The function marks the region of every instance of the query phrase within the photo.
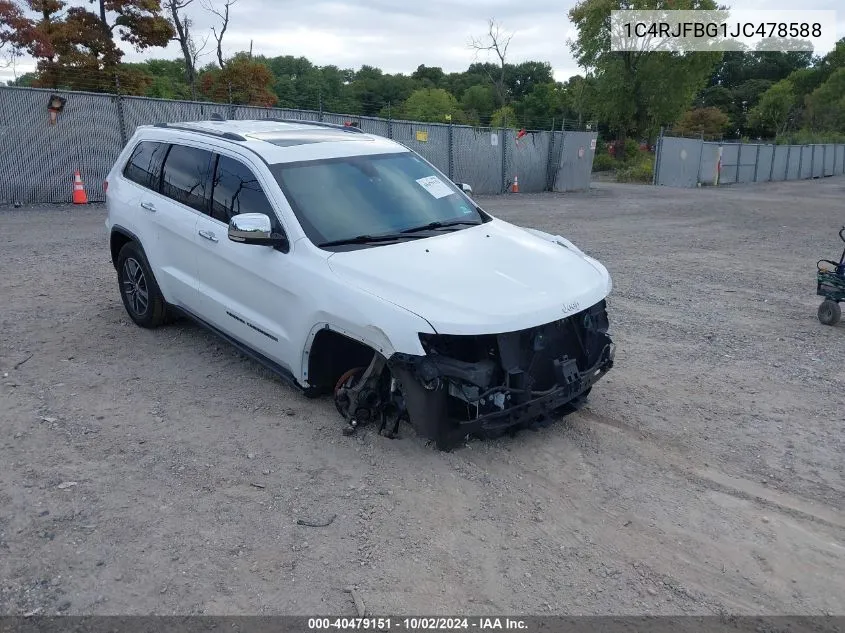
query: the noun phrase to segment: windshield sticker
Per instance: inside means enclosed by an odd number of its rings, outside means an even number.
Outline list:
[[[416,182],[426,190],[429,194],[438,199],[450,195],[454,193],[445,183],[436,176],[431,176],[416,180]]]

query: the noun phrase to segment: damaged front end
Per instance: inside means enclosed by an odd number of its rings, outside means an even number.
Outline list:
[[[613,366],[615,346],[608,334],[607,303],[603,300],[593,306],[561,320],[524,330],[499,334],[467,336],[420,334],[426,355],[395,354],[385,362],[392,378],[391,392],[401,391],[401,405],[418,433],[435,442],[439,449],[449,450],[468,436],[495,437],[506,431],[528,427],[547,420],[557,410],[580,399]]]

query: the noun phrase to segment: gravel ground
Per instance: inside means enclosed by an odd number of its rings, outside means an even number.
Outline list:
[[[845,181],[839,178],[734,188],[682,190],[599,183],[588,193],[483,198],[483,206],[504,219],[565,235],[609,266],[615,285],[610,307],[611,327],[618,347],[616,368],[592,391],[589,407],[544,429],[494,441],[475,441],[452,453],[438,453],[406,428],[392,441],[366,430],[348,439],[330,400],[307,401],[225,343],[184,321],[150,333],[131,324],[120,303],[100,206],[0,209],[0,613],[139,614],[356,614],[349,587],[355,587],[370,613],[389,614],[845,614],[845,420],[845,326],[825,327],[816,319],[815,261],[839,255]],[[326,528],[300,525],[297,520],[328,521]]]

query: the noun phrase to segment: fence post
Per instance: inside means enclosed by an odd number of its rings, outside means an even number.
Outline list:
[[[754,173],[753,182],[757,182],[759,163],[759,155],[760,145],[759,142],[756,146],[755,158]]]
[[[229,111],[228,119],[234,119],[236,115],[236,107],[233,101],[233,96],[231,80],[228,84]]]
[[[799,145],[799,156],[798,173],[797,178],[798,180],[802,179],[803,169],[803,149],[804,145]]]
[[[834,154],[833,163],[833,172],[832,174],[833,176],[837,175],[836,172],[838,153],[839,155],[838,146],[834,143],[833,150]]]
[[[696,182],[696,186],[700,185],[701,179],[701,168],[703,156],[704,138],[702,130],[700,138],[700,148],[698,164],[697,169]]]
[[[810,179],[814,179],[814,175],[815,153],[815,149],[816,145],[812,144],[810,145],[811,149],[811,162],[810,175]]]
[[[790,143],[787,147],[787,152],[786,163],[784,171],[784,181],[788,181],[789,168],[790,162],[791,150],[792,146]]]
[[[122,147],[126,145],[128,140],[123,107],[120,84],[118,75],[115,73],[114,80],[115,78],[116,98],[117,111],[120,130],[121,141]]]
[[[506,179],[507,175],[506,152],[506,128],[500,128],[500,144],[502,148],[501,173],[500,189],[502,193],[507,193]]]
[[[554,122],[549,133],[549,146],[547,160],[547,169],[545,191],[549,191],[553,190],[552,181],[552,166],[555,141],[555,137]]]
[[[656,149],[653,168],[652,186],[658,184],[663,141],[664,129],[662,125],[660,128]]]
[[[453,125],[450,117],[448,128],[448,175],[450,180],[454,182],[454,177],[453,138]]]
[[[773,170],[775,161],[777,145],[772,142],[772,151],[768,181],[771,182],[773,178]]]
[[[822,177],[826,177],[826,151],[827,145],[825,144],[821,147],[823,147],[822,168]]]
[[[738,184],[740,183],[740,171],[742,163],[741,162],[741,155],[743,143],[741,139],[739,144],[738,144],[736,169],[735,170],[735,183]]]

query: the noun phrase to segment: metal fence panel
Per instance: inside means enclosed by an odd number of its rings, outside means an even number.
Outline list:
[[[34,90],[24,91],[0,91],[0,136],[2,143],[0,154],[0,203],[65,203],[71,201],[74,170],[79,169],[89,201],[103,201],[103,182],[122,147],[119,118],[115,97],[97,94]],[[47,102],[52,93],[66,98],[67,102],[55,125],[48,123]]]
[[[768,182],[773,176],[773,167],[774,145],[758,145],[756,164],[754,169],[755,173],[754,182]]]
[[[832,176],[834,172],[833,167],[834,167],[835,149],[835,145],[831,144],[827,144],[823,146],[823,167],[822,176]]]
[[[698,139],[693,139],[665,136],[660,138],[657,150],[655,184],[682,187],[691,187],[697,184],[727,184],[810,179],[845,174],[845,144],[789,145],[703,142],[699,154],[697,175],[692,173],[690,158]],[[719,163],[719,151],[721,147],[721,163]],[[718,170],[718,181],[714,178]]]
[[[787,177],[787,170],[788,164],[787,160],[789,151],[789,147],[784,145],[775,145],[773,149],[772,163],[770,171],[770,180],[775,181],[784,181]]]
[[[440,124],[407,122],[403,121],[392,121],[392,128],[393,139],[414,150],[448,176],[449,168],[449,126]]]
[[[703,142],[700,151],[700,158],[698,172],[698,180],[703,184],[716,184],[717,180],[719,160],[719,144],[712,142]],[[687,186],[694,186],[694,183]]]
[[[800,166],[798,179],[807,179],[811,177],[813,165],[812,161],[813,155],[813,146],[799,146]]]
[[[754,182],[755,170],[757,155],[759,151],[759,145],[743,144],[737,144],[737,156],[736,183],[749,183]]]
[[[678,187],[694,187],[699,181],[700,162],[703,149],[703,140],[695,139],[668,137],[661,137],[660,142],[659,172],[656,179],[656,184]]]
[[[810,178],[818,178],[823,176],[823,146],[819,145],[810,145],[811,151],[811,161]]]
[[[506,137],[506,156],[507,160],[505,176],[505,182],[508,187],[513,183],[514,177],[518,179],[519,191],[526,193],[542,192],[546,189],[546,173],[549,157],[549,132],[529,132],[518,140],[516,130],[507,130]]]
[[[502,152],[502,138],[501,130],[490,128],[477,128],[462,126],[454,126],[452,156],[454,173],[453,178],[456,182],[465,182],[472,187],[475,194],[498,194],[503,192]]]
[[[562,192],[573,191],[581,191],[589,189],[597,137],[597,132],[586,132],[568,131],[564,133],[559,166],[554,183],[554,191]]]
[[[140,125],[208,119],[214,114],[239,120],[276,118],[327,122],[338,124],[353,122],[366,132],[394,139],[416,151],[454,180],[469,183],[478,194],[503,193],[517,175],[521,191],[532,192],[554,189],[566,191],[589,189],[596,133],[540,131],[529,133],[517,142],[516,131],[404,121],[284,108],[268,108],[220,103],[182,101],[24,88],[0,87],[0,139],[4,148],[0,155],[0,203],[65,202],[71,200],[73,170],[79,167],[90,201],[103,200],[102,182],[124,144]],[[55,92],[69,100],[55,127],[47,123],[46,100]]]
[[[207,119],[212,115],[216,113],[228,118],[230,111],[230,105],[223,104],[166,100],[141,97],[121,97],[122,101],[127,139],[131,137],[138,125],[152,125],[165,122],[176,122]]]

